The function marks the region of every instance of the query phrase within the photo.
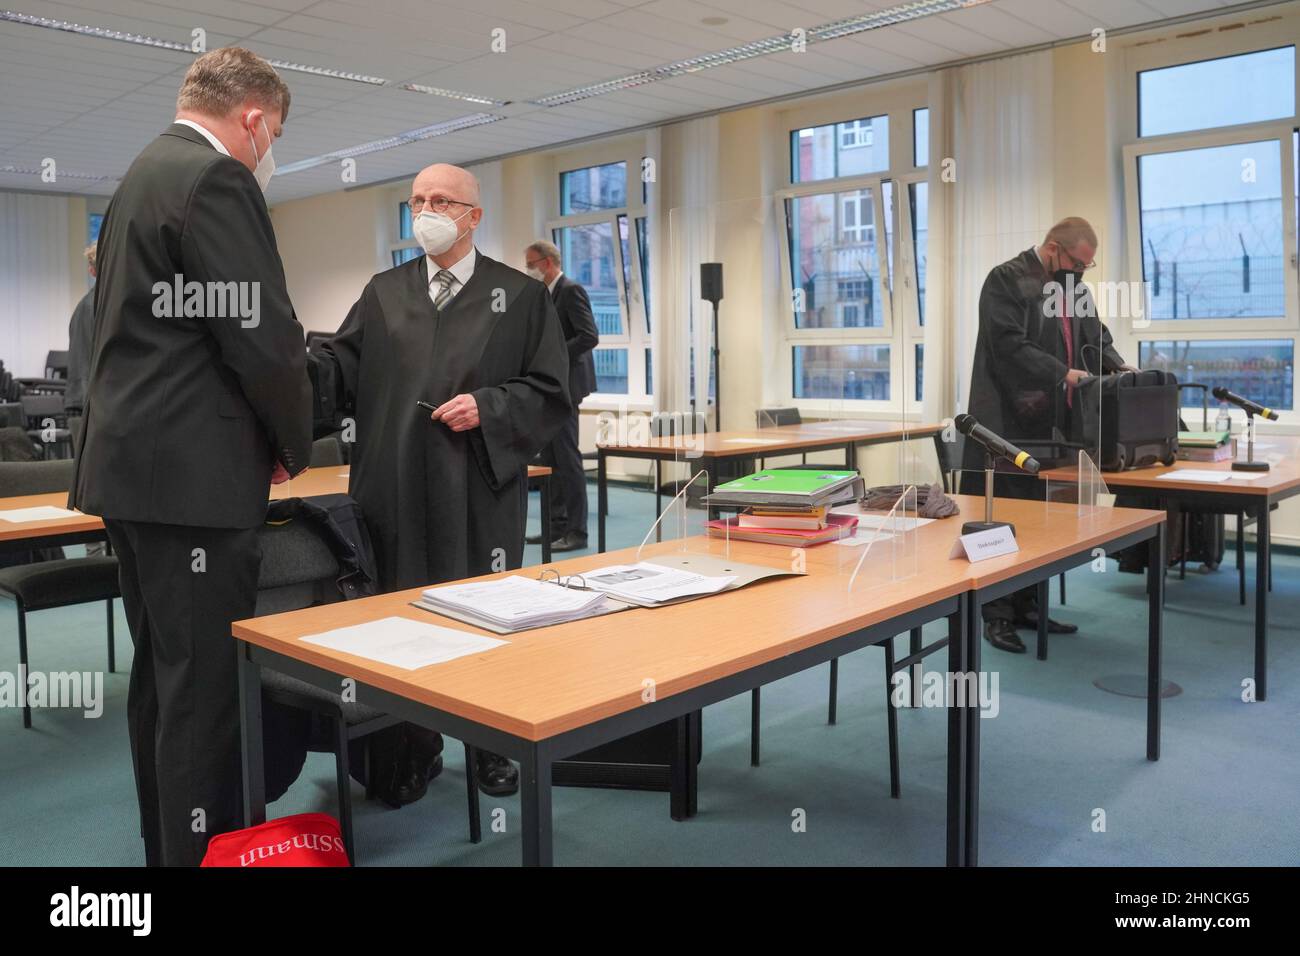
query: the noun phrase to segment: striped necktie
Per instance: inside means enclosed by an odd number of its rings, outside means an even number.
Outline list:
[[[440,311],[443,309],[452,296],[452,286],[455,279],[454,275],[448,270],[441,270],[436,274],[435,279],[441,284],[435,296],[434,301],[435,308]]]

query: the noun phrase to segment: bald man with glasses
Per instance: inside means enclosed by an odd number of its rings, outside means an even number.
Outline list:
[[[432,585],[514,568],[522,565],[527,507],[527,465],[571,417],[566,340],[546,285],[477,251],[473,236],[482,218],[477,179],[465,169],[438,163],[418,173],[411,191],[412,230],[426,254],[372,277],[335,336],[311,353],[309,368],[317,391],[317,434],[337,428],[345,417],[356,423],[348,490],[361,507],[374,542],[381,590],[388,591]],[[378,782],[398,805],[418,800],[441,767],[441,737],[407,724],[398,752],[397,780]],[[479,752],[478,781],[483,792],[501,796],[517,790],[518,772],[504,757]]]

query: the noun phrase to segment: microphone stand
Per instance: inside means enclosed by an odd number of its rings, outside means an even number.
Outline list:
[[[1231,466],[1232,470],[1259,472],[1270,471],[1270,464],[1265,461],[1254,461],[1254,438],[1255,434],[1254,419],[1254,414],[1250,409],[1246,409],[1247,421],[1247,457],[1246,461],[1234,460]]]
[[[1013,523],[1002,521],[994,521],[993,516],[994,486],[995,456],[985,449],[985,486],[984,490],[985,506],[985,516],[983,521],[972,521],[963,523],[961,530],[961,535],[965,535],[1001,527],[1009,527],[1014,538],[1015,530]]]

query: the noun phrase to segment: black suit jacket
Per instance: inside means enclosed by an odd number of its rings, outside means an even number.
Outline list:
[[[1045,270],[1032,247],[1015,258],[995,267],[987,276],[979,300],[979,322],[968,402],[968,412],[987,428],[1016,444],[1051,441],[1057,433],[1068,434],[1067,419],[1069,412],[1063,381],[1073,367],[1096,374],[1118,370],[1125,362],[1113,346],[1111,334],[1098,317],[1095,302],[1085,285],[1075,288],[1077,299],[1070,308],[1073,354],[1067,356],[1059,300],[1063,293]],[[966,441],[963,468],[977,470],[983,469],[984,453],[975,441]],[[1042,447],[1027,447],[1032,455],[1047,457]],[[1058,301],[1054,305],[1048,301],[1054,287]]]
[[[569,391],[575,413],[580,402],[595,390],[596,376],[592,350],[597,346],[599,339],[587,292],[581,285],[561,274],[551,294],[562,326],[569,358]]]
[[[309,465],[311,442],[311,391],[305,368],[304,334],[292,310],[266,202],[251,172],[239,162],[219,152],[195,129],[175,123],[145,148],[129,168],[107,209],[98,243],[94,338],[83,427],[69,505],[111,519],[223,528],[249,528],[264,522],[272,467],[277,458],[292,475]],[[176,310],[176,284],[181,283],[182,309]]]

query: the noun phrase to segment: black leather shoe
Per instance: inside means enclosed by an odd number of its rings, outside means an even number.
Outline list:
[[[569,532],[553,541],[551,545],[552,552],[565,552],[569,551],[582,550],[588,548],[588,539],[584,536],[580,536],[573,532]]]
[[[527,545],[540,545],[543,541],[543,535],[539,533],[537,534],[527,535],[525,539]]]
[[[1003,651],[1014,653],[1024,653],[1026,649],[1016,632],[1014,622],[1004,619],[996,619],[985,622],[985,630],[984,637],[993,647]]]
[[[481,750],[476,750],[476,776],[480,792],[490,796],[509,796],[518,792],[519,776],[517,768],[505,757]]]
[[[1048,617],[1048,634],[1072,634],[1078,631],[1077,625],[1057,621]],[[1038,612],[1029,612],[1026,616],[1015,620],[1015,627],[1031,628],[1036,631],[1038,626]]]
[[[438,776],[443,768],[443,757],[439,755],[434,757],[431,763],[407,764],[404,775],[393,791],[392,797],[397,806],[404,806],[418,801],[425,795],[430,781]]]

